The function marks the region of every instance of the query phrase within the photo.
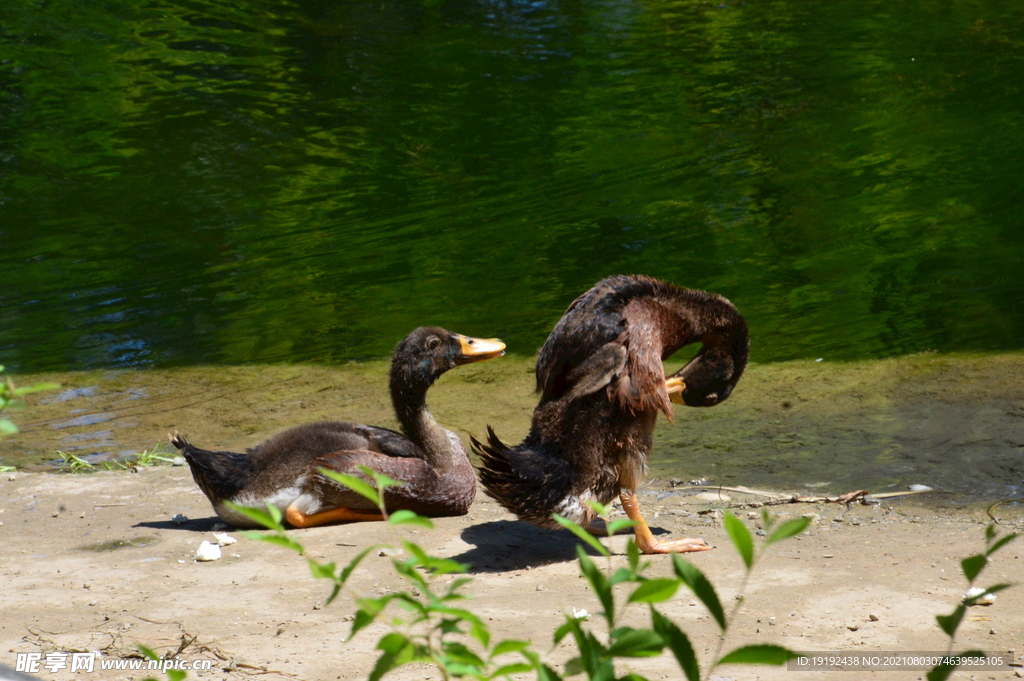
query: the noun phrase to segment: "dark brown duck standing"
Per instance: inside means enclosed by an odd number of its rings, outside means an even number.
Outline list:
[[[587,527],[595,520],[595,513],[586,502],[591,499],[606,504],[618,495],[627,516],[637,523],[634,529],[639,548],[645,553],[698,551],[712,548],[699,539],[655,541],[640,512],[635,492],[643,480],[658,411],[672,419],[672,401],[691,406],[713,406],[727,399],[744,371],[750,350],[746,322],[725,297],[702,291],[685,289],[645,276],[613,276],[598,283],[571,304],[542,347],[536,367],[537,389],[541,396],[527,438],[515,448],[504,445],[489,427],[486,445],[473,438],[473,446],[481,459],[480,478],[486,492],[519,518],[543,527],[558,527],[551,515],[557,513]],[[686,345],[698,342],[704,345],[692,361],[666,380],[662,361]]]
[[[238,527],[253,527],[251,520],[225,505],[225,500],[244,507],[263,508],[269,503],[279,507],[292,527],[307,527],[339,522],[382,520],[379,510],[368,500],[320,473],[320,468],[362,476],[357,467],[366,466],[404,484],[384,489],[385,508],[390,512],[405,508],[432,517],[465,515],[475,496],[476,484],[474,471],[459,437],[438,425],[425,404],[426,392],[441,374],[459,365],[503,356],[505,345],[496,339],[474,339],[434,327],[422,327],[409,334],[395,349],[390,375],[390,391],[395,412],[404,434],[383,428],[351,423],[327,421],[294,427],[273,437],[245,453],[217,452],[196,448],[178,433],[169,438],[185,457],[194,478],[222,520]]]

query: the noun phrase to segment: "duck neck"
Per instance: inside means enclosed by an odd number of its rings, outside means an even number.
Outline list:
[[[433,381],[410,383],[392,374],[391,385],[392,403],[403,433],[424,451],[427,461],[437,472],[442,473],[456,465],[455,454],[452,450],[450,434],[437,423],[426,404],[426,393]]]

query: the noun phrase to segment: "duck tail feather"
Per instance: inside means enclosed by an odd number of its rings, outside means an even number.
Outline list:
[[[551,516],[568,494],[574,475],[567,462],[557,458],[542,455],[522,446],[511,448],[502,443],[490,426],[486,444],[471,436],[471,446],[480,459],[479,477],[486,494],[520,519],[541,527],[558,528]]]

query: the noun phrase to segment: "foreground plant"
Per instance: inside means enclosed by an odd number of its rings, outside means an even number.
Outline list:
[[[643,574],[651,563],[641,563],[639,549],[631,538],[627,545],[628,567],[620,567],[608,577],[598,569],[580,545],[576,547],[580,569],[605,609],[598,614],[606,620],[607,634],[603,641],[582,626],[582,618],[567,616],[566,623],[555,632],[556,644],[571,633],[581,654],[566,664],[565,675],[570,676],[583,672],[592,680],[616,679],[614,661],[618,657],[639,657],[660,655],[666,647],[674,655],[688,681],[709,678],[720,664],[760,664],[779,665],[796,656],[794,652],[777,645],[753,645],[740,647],[721,657],[728,630],[744,600],[743,594],[754,566],[770,545],[803,532],[810,521],[806,518],[791,519],[777,526],[766,510],[762,510],[762,520],[767,537],[758,551],[746,526],[732,514],[726,514],[723,521],[728,535],[744,562],[745,572],[740,592],[732,609],[727,615],[712,584],[698,568],[678,554],[672,554],[674,578],[647,578]],[[704,676],[689,637],[654,605],[672,599],[681,584],[689,588],[708,610],[720,628],[717,644]],[[648,605],[651,622],[649,630],[617,626],[618,614],[614,591],[617,584],[637,584],[625,599],[625,605],[644,602]],[[555,519],[604,556],[610,557],[609,551],[585,530],[561,517]],[[608,524],[609,535],[629,521],[616,521]],[[600,515],[607,516],[605,507],[594,506]],[[624,678],[639,681],[645,677],[632,674]]]
[[[38,383],[31,386],[17,387],[9,376],[2,376],[0,380],[0,412],[7,410],[18,410],[27,408],[27,405],[19,398],[32,393],[60,388],[59,384],[47,382]],[[6,418],[0,418],[0,439],[20,432],[15,424]],[[5,367],[0,364],[0,373],[4,373]]]
[[[973,650],[953,654],[956,632],[963,619],[968,607],[981,603],[991,602],[994,595],[1012,585],[1005,583],[1000,583],[984,588],[974,588],[975,581],[988,564],[991,556],[1018,537],[1017,533],[1011,533],[1000,536],[994,524],[989,524],[985,531],[985,552],[966,557],[960,563],[968,585],[967,594],[950,615],[938,615],[936,619],[939,626],[948,637],[947,656],[951,659],[978,657],[987,657],[983,651]],[[927,675],[928,681],[945,681],[959,665],[951,662],[945,662],[934,667]]]
[[[581,546],[576,546],[580,570],[601,604],[608,631],[599,637],[579,614],[566,615],[566,622],[553,633],[554,645],[571,635],[579,653],[567,662],[561,674],[544,661],[528,640],[510,639],[493,642],[487,624],[463,604],[471,577],[460,577],[448,584],[439,583],[437,576],[466,573],[467,565],[430,555],[418,544],[403,539],[401,545],[408,558],[392,558],[393,569],[407,584],[406,588],[374,599],[360,594],[347,584],[356,568],[368,554],[386,545],[367,546],[343,567],[306,558],[313,576],[334,583],[326,603],[332,602],[344,588],[351,592],[357,608],[348,640],[384,615],[394,603],[404,613],[387,620],[391,630],[378,640],[376,648],[382,652],[367,679],[375,681],[400,665],[415,662],[432,664],[444,678],[505,679],[511,675],[534,672],[538,681],[556,681],[583,673],[593,681],[645,681],[639,674],[615,675],[616,660],[662,655],[666,647],[674,656],[689,681],[703,678],[689,637],[654,605],[671,599],[681,585],[686,585],[705,605],[720,627],[719,641],[704,678],[720,664],[783,664],[796,654],[780,646],[764,645],[744,646],[720,656],[728,629],[742,602],[741,597],[727,616],[711,583],[700,570],[678,555],[672,555],[674,578],[648,578],[645,574],[651,562],[640,562],[640,552],[633,537],[627,543],[627,566],[612,570],[610,551],[592,536],[573,522],[556,516],[556,520],[609,560],[608,574],[601,570]],[[746,567],[745,583],[758,558],[769,545],[802,532],[810,521],[802,517],[776,526],[766,512],[761,515],[769,535],[757,552],[748,529],[734,516],[726,515],[725,526]],[[366,478],[323,472],[374,502],[390,526],[410,524],[433,528],[431,520],[406,510],[388,514],[383,504],[383,488],[399,483],[368,469],[361,469]],[[284,530],[281,511],[270,505],[266,511],[231,505],[238,511],[273,533],[247,532],[246,536],[304,553],[304,547]],[[649,629],[618,626],[623,610],[646,605],[652,618]],[[609,534],[631,524],[632,520],[608,522]],[[598,513],[607,516],[605,507],[596,506]]]

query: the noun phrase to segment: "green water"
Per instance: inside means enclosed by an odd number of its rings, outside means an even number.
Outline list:
[[[427,322],[508,341],[511,351],[530,356],[574,296],[608,273],[638,272],[724,293],[751,322],[754,361],[875,358],[925,350],[990,351],[1024,347],[1024,228],[1020,225],[1024,183],[1024,5],[998,0],[884,3],[870,0],[501,2],[366,2],[250,0],[4,0],[0,7],[0,362],[19,372],[262,362],[335,362],[384,356],[409,329]]]

